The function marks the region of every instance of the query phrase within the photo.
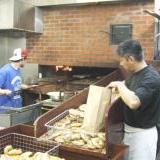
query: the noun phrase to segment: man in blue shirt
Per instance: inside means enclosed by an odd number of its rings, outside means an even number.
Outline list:
[[[4,65],[0,70],[0,106],[17,107],[22,107],[22,99],[20,93],[21,89],[25,89],[29,87],[28,86],[24,84],[22,84],[21,73],[20,68],[24,67],[25,63],[25,59],[27,58],[27,54],[28,54],[26,49],[19,48],[14,50],[13,55],[9,60],[12,62],[9,64]]]

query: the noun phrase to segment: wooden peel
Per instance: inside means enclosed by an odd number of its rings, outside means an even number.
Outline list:
[[[157,13],[153,11],[147,10],[148,9],[142,11],[156,18],[160,19],[160,15]]]

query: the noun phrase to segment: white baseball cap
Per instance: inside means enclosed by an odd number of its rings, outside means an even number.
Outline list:
[[[13,56],[8,60],[13,61],[18,61],[24,58],[27,58],[28,52],[26,49],[22,48],[16,48],[18,49],[14,49],[13,54]]]

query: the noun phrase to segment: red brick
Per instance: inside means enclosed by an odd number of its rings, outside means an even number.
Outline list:
[[[143,12],[143,9],[147,9],[154,10],[154,2],[147,1],[149,2],[124,3],[122,4],[104,5],[94,5],[71,7],[47,8],[43,8],[44,16],[44,31],[42,35],[34,36],[33,37],[29,36],[27,39],[27,46],[30,52],[28,61],[31,63],[36,63],[50,65],[65,65],[75,66],[73,65],[82,66],[104,66],[108,63],[113,62],[117,62],[118,58],[116,55],[116,51],[117,45],[110,45],[109,35],[100,31],[105,30],[110,31],[110,24],[123,24],[128,23],[133,25],[133,38],[139,39],[142,43],[144,48],[146,51],[146,59],[153,59],[154,47],[154,18],[150,16]]]

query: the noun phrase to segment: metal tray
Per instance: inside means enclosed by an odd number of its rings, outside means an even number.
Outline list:
[[[44,152],[42,153],[46,152],[51,155],[57,155],[58,153],[59,146],[58,143],[53,143],[38,141],[37,140],[35,137],[32,137],[16,133],[10,133],[6,135],[0,137],[0,153],[2,154],[4,149],[7,145],[11,145],[16,148],[21,148],[23,152],[30,151],[35,153],[36,152]]]
[[[62,102],[58,102],[54,101],[51,99],[46,99],[42,101],[41,102],[43,106],[49,106],[55,108],[59,106],[59,104],[60,106]]]

